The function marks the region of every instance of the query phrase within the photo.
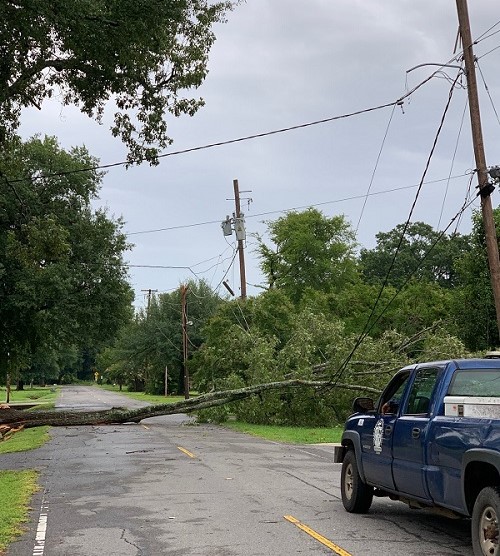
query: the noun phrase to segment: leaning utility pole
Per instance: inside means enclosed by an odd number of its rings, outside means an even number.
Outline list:
[[[247,295],[246,290],[246,274],[245,270],[244,249],[244,242],[242,239],[238,239],[238,247],[239,261],[240,271],[241,293],[241,299],[245,299]],[[242,218],[240,204],[240,196],[239,189],[238,180],[234,179],[233,183],[235,198],[235,225],[238,225],[241,221]]]
[[[189,372],[187,363],[188,355],[188,347],[187,324],[187,293],[188,287],[184,285],[181,285],[181,301],[182,323],[183,351],[183,373],[184,395],[185,399],[189,399]]]
[[[482,212],[490,274],[496,312],[498,332],[500,337],[500,266],[499,253],[491,200],[490,197],[493,187],[489,182],[485,156],[480,114],[475,66],[475,58],[473,52],[473,43],[468,13],[467,0],[456,0],[460,34],[462,42],[463,56],[467,81],[470,117],[475,158]]]

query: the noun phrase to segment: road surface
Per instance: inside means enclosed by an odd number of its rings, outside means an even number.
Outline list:
[[[468,520],[450,520],[420,511],[411,511],[401,503],[376,498],[369,514],[363,516],[346,514],[341,504],[339,487],[340,465],[334,463],[332,446],[295,446],[276,443],[245,435],[217,426],[193,424],[189,417],[176,415],[149,419],[137,424],[97,427],[52,428],[52,441],[36,451],[2,456],[0,467],[4,469],[35,467],[39,469],[42,489],[34,498],[30,523],[25,534],[8,549],[7,556],[281,556],[318,554],[406,556],[471,555]],[[96,389],[77,386],[64,388],[60,403],[66,408],[93,409],[140,404],[122,396]]]

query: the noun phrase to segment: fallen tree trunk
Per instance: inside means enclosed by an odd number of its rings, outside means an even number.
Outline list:
[[[173,403],[152,405],[137,409],[128,409],[119,407],[108,410],[88,412],[74,411],[34,411],[28,412],[6,407],[0,409],[0,424],[22,425],[26,428],[48,425],[55,426],[71,426],[112,424],[130,422],[137,423],[144,419],[157,416],[184,413],[189,413],[199,410],[231,403],[269,391],[293,388],[323,388],[327,386],[332,387],[331,383],[327,381],[312,381],[295,379],[286,381],[262,384],[239,389],[207,393],[194,398]],[[334,388],[370,393],[378,395],[379,391],[370,387],[337,383]]]

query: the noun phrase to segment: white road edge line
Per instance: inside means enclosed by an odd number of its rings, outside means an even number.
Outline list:
[[[43,556],[44,554],[46,533],[47,528],[48,512],[48,503],[46,499],[46,492],[43,492],[39,518],[36,532],[35,541],[33,552],[33,556]]]

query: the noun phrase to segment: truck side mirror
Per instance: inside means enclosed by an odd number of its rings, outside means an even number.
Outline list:
[[[352,408],[354,413],[361,413],[374,410],[374,404],[373,399],[366,397],[359,397],[354,400]]]

